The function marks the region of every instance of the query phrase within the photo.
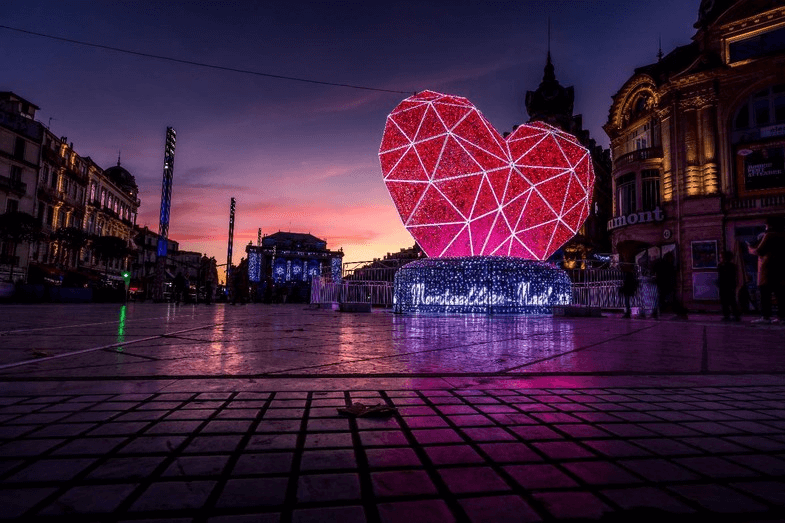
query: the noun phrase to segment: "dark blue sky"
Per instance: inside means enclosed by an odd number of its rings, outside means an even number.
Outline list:
[[[330,248],[344,247],[347,261],[369,259],[412,244],[383,185],[377,155],[386,116],[406,95],[307,84],[192,66],[91,48],[0,29],[0,90],[10,90],[42,107],[37,118],[73,143],[77,151],[105,167],[113,165],[121,148],[123,165],[136,176],[142,199],[139,222],[157,230],[165,127],[170,124],[178,131],[170,235],[185,249],[204,251],[221,259],[225,254],[229,197],[237,197],[236,246],[255,239],[258,226],[267,234],[280,230],[307,231],[328,240]],[[566,0],[503,2],[284,2],[68,1],[4,0],[0,24],[56,36],[193,61],[274,74],[405,91],[434,90],[468,97],[501,132],[527,119],[524,104],[525,92],[541,82],[547,47],[547,19],[551,18],[551,51],[558,81],[575,87],[575,109],[598,142],[608,145],[603,130],[612,96],[637,67],[655,61],[659,35],[665,53],[691,41],[699,0]]]

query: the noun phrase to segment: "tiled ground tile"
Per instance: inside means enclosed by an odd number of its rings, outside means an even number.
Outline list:
[[[677,499],[672,495],[662,490],[651,487],[632,487],[628,488],[609,489],[601,491],[603,495],[607,497],[622,508],[626,510],[643,509],[677,513],[690,513],[696,511]],[[662,519],[667,519],[664,515]]]
[[[541,502],[554,517],[563,519],[570,518],[583,518],[598,519],[613,510],[592,494],[588,492],[545,492],[543,493],[535,493],[534,497],[537,501]]]
[[[756,501],[725,486],[713,484],[696,484],[694,485],[677,485],[668,488],[670,490],[693,501],[703,507],[714,512],[727,513],[756,512],[761,512],[767,510],[766,506]]]
[[[460,503],[472,523],[493,523],[505,521],[526,523],[542,521],[541,517],[524,501],[519,496],[488,496],[484,497],[462,498]]]
[[[181,482],[162,482],[154,483],[147,488],[131,507],[130,511],[172,510],[183,509],[192,509],[201,507],[216,484],[214,481],[185,481]]]
[[[342,506],[338,507],[328,507],[309,509],[301,509],[295,510],[292,514],[292,523],[321,523],[325,522],[348,523],[364,523],[367,521],[364,510],[361,506]]]
[[[515,465],[505,466],[504,470],[509,474],[523,487],[527,489],[543,489],[567,487],[572,487],[578,485],[575,481],[560,470],[556,466],[548,464],[531,464],[529,465]]]
[[[162,473],[163,477],[176,476],[192,476],[215,475],[221,474],[229,460],[230,455],[214,455],[210,456],[181,456],[175,459],[173,463]]]
[[[217,508],[266,507],[280,505],[284,502],[288,478],[279,478],[263,478],[231,479],[227,481],[216,503]]]
[[[110,485],[101,485],[79,486],[71,488],[38,513],[42,515],[64,515],[84,513],[106,513],[111,512],[117,508],[123,500],[131,494],[137,485],[133,484],[114,484]]]
[[[379,497],[400,496],[426,494],[436,494],[436,488],[426,472],[423,470],[392,470],[394,471],[376,472],[371,473],[371,478],[375,495]]]
[[[307,450],[303,452],[300,464],[300,469],[304,471],[310,471],[332,469],[352,469],[357,467],[354,450],[350,449],[334,449],[330,450]]]
[[[439,499],[432,500],[412,501],[405,501],[390,503],[380,503],[378,506],[380,517],[382,523],[432,523],[436,522],[453,523],[456,521],[449,508],[445,502]]]
[[[463,463],[480,463],[484,461],[482,457],[468,445],[446,445],[442,446],[437,446],[425,447],[425,451],[432,462],[436,465],[441,465]]]
[[[458,494],[481,492],[486,492],[510,490],[510,488],[494,470],[488,467],[466,467],[462,468],[449,468],[440,469],[439,473],[451,492]]]
[[[95,462],[95,459],[63,458],[59,459],[46,459],[40,460],[26,467],[20,471],[12,475],[7,481],[16,482],[34,482],[63,481],[70,480],[90,465]]]
[[[410,448],[400,448],[376,449],[370,449],[366,450],[366,454],[368,461],[370,467],[395,467],[420,466],[421,462],[414,451]]]
[[[359,477],[355,473],[326,474],[310,474],[300,476],[298,480],[297,495],[298,502],[318,502],[342,500],[350,500],[359,499],[360,495],[360,488]]]

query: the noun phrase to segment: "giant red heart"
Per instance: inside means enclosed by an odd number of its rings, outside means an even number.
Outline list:
[[[590,154],[574,136],[542,122],[521,125],[505,139],[466,98],[424,91],[401,102],[387,118],[379,155],[385,183],[406,228],[429,257],[484,255],[499,255],[544,260],[575,235],[589,214],[594,175]]]

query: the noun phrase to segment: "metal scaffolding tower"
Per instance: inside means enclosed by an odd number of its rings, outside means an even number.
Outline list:
[[[233,196],[230,201],[230,209],[229,226],[227,255],[226,274],[226,288],[229,289],[230,297],[232,296],[234,291],[231,278],[232,260],[233,239],[235,216],[236,201]]]
[[[161,198],[161,203],[155,277],[155,284],[153,290],[153,300],[158,301],[164,301],[164,286],[166,279],[166,265],[172,189],[174,156],[175,154],[176,132],[172,127],[167,127],[164,155],[164,163]]]

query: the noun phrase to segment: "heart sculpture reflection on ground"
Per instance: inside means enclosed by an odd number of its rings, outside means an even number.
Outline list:
[[[589,214],[594,178],[591,156],[575,137],[547,124],[539,122],[521,125],[505,140],[466,98],[424,91],[401,102],[387,118],[379,155],[385,183],[405,226],[429,257],[447,257],[481,255],[506,256],[544,260],[575,235]]]

